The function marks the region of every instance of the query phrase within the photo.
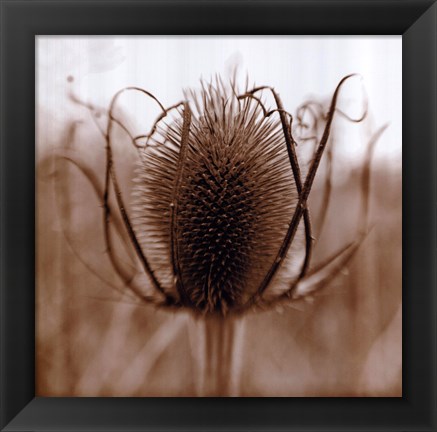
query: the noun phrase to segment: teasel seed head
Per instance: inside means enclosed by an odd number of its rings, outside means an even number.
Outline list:
[[[134,196],[135,212],[134,227],[141,246],[167,295],[178,298],[181,303],[203,313],[224,313],[241,307],[253,296],[276,257],[287,230],[298,198],[288,157],[282,128],[277,116],[266,117],[259,102],[253,98],[238,99],[234,83],[227,86],[218,78],[214,84],[203,85],[200,91],[188,91],[186,97],[192,110],[192,116],[184,161],[180,167],[181,179],[177,195],[175,191],[183,125],[183,108],[179,109],[178,114],[173,120],[160,123],[150,145],[143,150],[137,174]],[[177,203],[176,234],[179,280],[175,280],[172,264],[172,249],[171,208]],[[184,299],[177,290],[178,282],[183,288]]]

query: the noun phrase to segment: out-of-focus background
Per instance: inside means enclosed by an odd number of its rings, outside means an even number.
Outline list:
[[[197,396],[218,394],[240,396],[402,396],[401,237],[402,228],[401,103],[401,37],[253,37],[249,38],[215,37],[42,37],[37,38],[36,86],[37,120],[37,263],[36,324],[37,394],[41,396]],[[207,384],[217,365],[212,359],[207,340],[215,340],[218,324],[197,320],[184,311],[166,311],[135,302],[110,264],[103,238],[103,215],[101,200],[93,187],[103,184],[105,156],[101,127],[105,124],[105,112],[114,94],[125,86],[137,86],[152,92],[167,107],[181,100],[184,88],[198,88],[201,76],[207,81],[216,74],[229,77],[238,65],[238,82],[243,89],[247,75],[250,85],[272,85],[280,94],[286,109],[293,114],[305,101],[317,102],[325,113],[337,83],[346,75],[357,71],[364,78],[351,80],[340,95],[339,108],[350,117],[359,117],[367,100],[369,113],[365,121],[355,124],[339,114],[335,119],[331,142],[331,196],[322,231],[318,228],[323,209],[329,167],[326,153],[309,202],[316,231],[314,265],[356,237],[361,227],[361,180],[369,143],[380,128],[387,126],[374,147],[370,172],[369,221],[372,228],[349,265],[317,295],[297,304],[249,314],[227,323],[222,342],[230,352],[232,372],[225,377],[232,381],[221,387]],[[120,181],[127,198],[131,189],[136,154],[121,132],[114,153]],[[156,106],[136,97],[124,100],[123,113],[139,131],[146,132],[158,113]],[[117,253],[127,267],[133,252],[120,243]],[[296,137],[303,160],[307,157],[312,141],[301,141]],[[315,116],[307,112],[306,123],[311,130]],[[314,130],[319,138],[324,119],[316,116],[320,126]]]

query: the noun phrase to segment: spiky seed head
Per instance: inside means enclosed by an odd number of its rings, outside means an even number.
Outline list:
[[[175,120],[159,126],[154,146],[144,150],[139,168],[135,193],[135,229],[143,249],[167,293],[173,296],[177,295],[176,284],[181,283],[187,298],[187,304],[198,311],[225,313],[244,304],[255,292],[275,259],[286,232],[297,202],[297,196],[280,121],[276,118],[265,118],[260,102],[252,98],[238,99],[233,85],[226,87],[220,79],[215,85],[203,85],[201,91],[186,93],[193,111],[186,151],[186,157],[181,167],[182,177],[178,194],[174,195],[182,131],[182,109]],[[171,256],[171,207],[175,204],[172,200],[177,200],[176,226],[180,280],[175,282]]]

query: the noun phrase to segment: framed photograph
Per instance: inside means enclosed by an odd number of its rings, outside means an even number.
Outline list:
[[[436,105],[436,4],[432,1],[377,2],[337,2],[148,2],[2,1],[1,67],[2,231],[1,430],[33,430],[436,430],[436,374],[435,217]]]

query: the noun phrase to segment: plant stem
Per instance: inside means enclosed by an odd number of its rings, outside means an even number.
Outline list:
[[[243,361],[244,337],[244,317],[231,317],[214,316],[210,317],[195,317],[190,328],[190,337],[194,363],[196,392],[198,396],[239,396],[241,392],[240,384]]]

